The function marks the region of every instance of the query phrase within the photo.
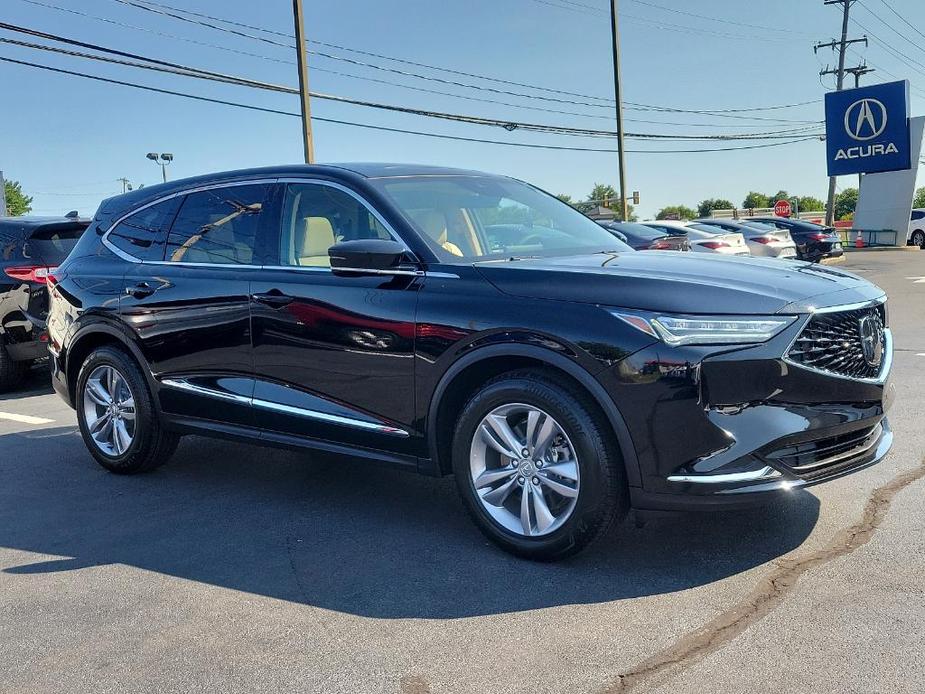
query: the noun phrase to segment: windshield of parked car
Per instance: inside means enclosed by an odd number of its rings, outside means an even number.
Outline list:
[[[500,177],[456,175],[438,176],[430,175],[374,179],[373,183],[391,199],[442,261],[447,262],[569,255],[610,251],[629,251],[633,250],[596,223],[570,206],[554,197],[522,182]]]

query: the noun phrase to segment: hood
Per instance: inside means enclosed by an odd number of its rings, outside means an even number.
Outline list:
[[[552,299],[661,312],[682,313],[747,314],[800,313],[825,306],[863,302],[882,296],[883,291],[857,275],[818,264],[760,258],[725,257],[718,254],[696,254],[671,251],[646,251],[485,262],[477,263],[476,267],[491,284],[504,293],[527,298]]]

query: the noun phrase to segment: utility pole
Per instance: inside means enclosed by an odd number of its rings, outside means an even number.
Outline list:
[[[824,5],[841,5],[843,10],[841,38],[838,42],[834,40],[827,44],[815,44],[814,53],[823,47],[831,47],[834,51],[837,47],[839,59],[837,71],[827,70],[820,74],[836,74],[836,91],[841,91],[843,87],[845,70],[845,61],[848,44],[863,42],[867,45],[867,37],[851,40],[847,38],[850,7],[857,0],[824,0]],[[830,227],[834,221],[834,205],[836,182],[836,177],[830,175],[827,200],[826,223]]]
[[[6,202],[5,188],[5,184],[2,170],[0,172],[0,217],[7,216],[8,212]]]
[[[123,194],[127,192],[132,190],[132,187],[128,179],[123,177],[116,180],[122,183],[122,192]]]
[[[626,176],[624,141],[622,94],[622,79],[620,55],[619,26],[617,0],[611,0],[612,41],[614,83],[614,89],[616,105],[616,117],[618,148],[619,180],[622,215],[622,221],[628,221],[628,210]]]
[[[302,0],[293,0],[293,9],[299,82],[303,133],[304,154],[305,164],[314,164],[314,152],[310,105],[308,68],[306,54],[306,39],[304,35],[304,22]]]

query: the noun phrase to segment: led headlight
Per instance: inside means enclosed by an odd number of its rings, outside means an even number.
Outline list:
[[[659,338],[667,344],[672,346],[695,345],[750,344],[765,342],[779,333],[796,319],[791,316],[688,316],[660,315],[645,316],[614,311],[613,315],[642,331]]]

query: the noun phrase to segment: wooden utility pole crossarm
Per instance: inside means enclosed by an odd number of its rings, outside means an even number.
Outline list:
[[[306,53],[306,40],[304,28],[304,19],[302,5],[302,0],[293,0],[293,9],[299,82],[302,121],[303,129],[304,159],[307,164],[314,164],[314,153],[310,104],[308,67]]]

